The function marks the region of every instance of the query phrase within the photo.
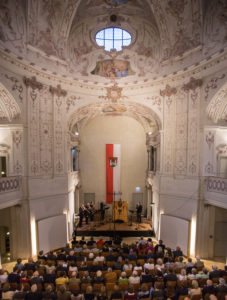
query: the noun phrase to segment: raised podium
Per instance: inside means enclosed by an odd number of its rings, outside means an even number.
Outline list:
[[[115,221],[120,220],[124,222],[128,222],[128,203],[125,201],[120,200],[118,201],[114,201],[113,204],[113,214],[112,218],[114,222]]]

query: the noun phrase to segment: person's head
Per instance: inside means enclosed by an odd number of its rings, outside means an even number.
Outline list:
[[[88,277],[89,276],[89,272],[88,271],[84,271],[84,277]]]
[[[198,274],[197,273],[197,269],[196,268],[192,268],[191,273],[194,275]]]
[[[89,255],[89,259],[93,259],[94,257],[94,253],[90,252]]]
[[[63,294],[65,293],[66,289],[65,285],[60,285],[59,290],[60,293]]]
[[[119,290],[119,286],[118,285],[114,285],[114,292],[118,292]]]
[[[198,281],[196,280],[192,280],[192,287],[193,289],[197,289],[199,285],[198,286]]]
[[[181,275],[184,276],[186,275],[186,270],[185,269],[181,269]]]
[[[88,285],[90,286],[87,286],[86,290],[86,294],[92,294],[93,290],[92,286]]]
[[[130,293],[130,294],[134,292],[134,289],[132,285],[129,285],[128,288],[128,293]]]
[[[19,271],[19,270],[18,266],[14,266],[13,271],[14,273],[18,273]]]
[[[39,272],[37,271],[36,270],[33,274],[34,277],[38,277],[39,276]]]
[[[148,288],[146,284],[144,282],[141,286],[141,291],[144,292],[148,291]]]
[[[207,286],[212,286],[213,284],[212,280],[208,279],[206,282]]]
[[[53,290],[51,285],[47,285],[45,289],[45,290],[47,293],[51,293],[52,291]]]
[[[23,259],[19,258],[17,260],[17,264],[21,264],[22,260]]]
[[[122,278],[126,278],[126,272],[122,272],[121,275]]]
[[[209,294],[209,300],[217,300],[217,297],[215,295],[211,294],[210,296]]]
[[[71,265],[70,263],[71,267],[75,267],[76,266],[76,262],[75,261],[71,261]]]
[[[34,262],[32,257],[29,257],[28,259],[28,263],[33,264],[31,263],[35,263]]]
[[[97,278],[98,277],[101,277],[102,275],[101,269],[100,271],[99,269],[96,273]]]
[[[188,261],[190,264],[192,261],[192,260],[189,256]]]
[[[148,270],[146,267],[144,271],[147,276],[149,273],[149,268]]]
[[[218,265],[213,264],[212,267],[213,272],[214,271],[218,269],[217,266]]]
[[[112,272],[112,268],[109,267],[107,271],[110,272]]]
[[[161,240],[159,240],[159,244],[162,245],[163,243],[163,241]]]
[[[161,265],[160,266],[164,263],[163,262],[161,258],[158,258],[157,261],[157,265]],[[151,262],[151,259],[150,260]]]
[[[37,285],[38,284],[33,284],[31,287],[31,292],[33,293],[37,292],[37,288],[38,290]]]
[[[69,255],[72,256],[74,255],[74,250],[70,250]]]
[[[220,279],[219,277],[219,284],[221,285],[225,285],[225,279],[221,277]]]
[[[73,272],[72,272],[71,276],[72,278],[76,278],[77,274],[75,271]]]
[[[137,271],[133,271],[132,275],[134,276],[132,277],[137,277],[138,276],[138,272]]]
[[[120,255],[117,260],[118,262],[122,263],[122,257]]]
[[[207,276],[208,272],[208,270],[209,269],[203,268],[203,270],[202,270],[204,274],[206,274]]]

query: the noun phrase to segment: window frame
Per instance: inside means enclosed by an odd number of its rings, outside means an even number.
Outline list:
[[[134,39],[133,38],[133,34],[129,31],[121,27],[114,26],[110,26],[101,29],[95,32],[94,36],[94,40],[95,42],[98,47],[103,47],[105,51],[109,52],[115,49],[118,52],[122,51],[124,47],[128,47],[132,45]],[[108,31],[109,29],[113,29],[112,38],[107,38],[105,37],[107,29]],[[115,37],[115,29],[120,30],[121,30],[121,39]],[[121,41],[121,49],[119,50],[113,47],[117,44],[114,45],[114,42],[118,42]],[[109,48],[109,50],[106,49],[106,41],[112,41],[112,47],[114,48]],[[97,35],[103,31],[103,39],[101,38],[97,38]],[[131,37],[129,38],[124,38],[124,32],[125,32]],[[97,40],[102,41],[103,41],[103,45],[99,45],[97,41]],[[125,46],[124,41],[130,41],[128,45],[126,45]]]

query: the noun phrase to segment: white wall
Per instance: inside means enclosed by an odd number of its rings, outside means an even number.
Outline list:
[[[95,193],[96,197],[96,203],[106,199],[106,185],[105,152],[105,145],[109,143],[112,144],[121,144],[121,181],[122,201],[128,201],[129,207],[133,207],[134,205],[131,201],[133,192],[135,192],[135,187],[141,187],[141,192],[143,192],[145,197],[145,174],[147,166],[147,157],[145,133],[144,130],[140,124],[132,118],[119,116],[101,116],[92,120],[84,127],[80,133],[81,146],[80,147],[80,167],[81,175],[82,193]]]

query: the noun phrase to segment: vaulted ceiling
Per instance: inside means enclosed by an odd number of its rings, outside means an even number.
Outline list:
[[[227,45],[227,7],[226,0],[101,0],[3,0],[0,3],[0,47],[6,51],[11,52],[31,65],[39,67],[43,72],[47,71],[60,76],[75,79],[81,79],[94,82],[107,83],[111,80],[110,76],[94,71],[98,64],[107,64],[111,61],[118,63],[127,62],[127,67],[130,71],[127,77],[117,78],[122,82],[133,83],[139,80],[151,80],[187,68],[220,51]],[[97,31],[108,26],[122,27],[131,33],[133,37],[133,43],[118,53],[115,51],[107,52],[95,44],[94,36]],[[111,21],[112,14],[116,16],[115,20]]]

